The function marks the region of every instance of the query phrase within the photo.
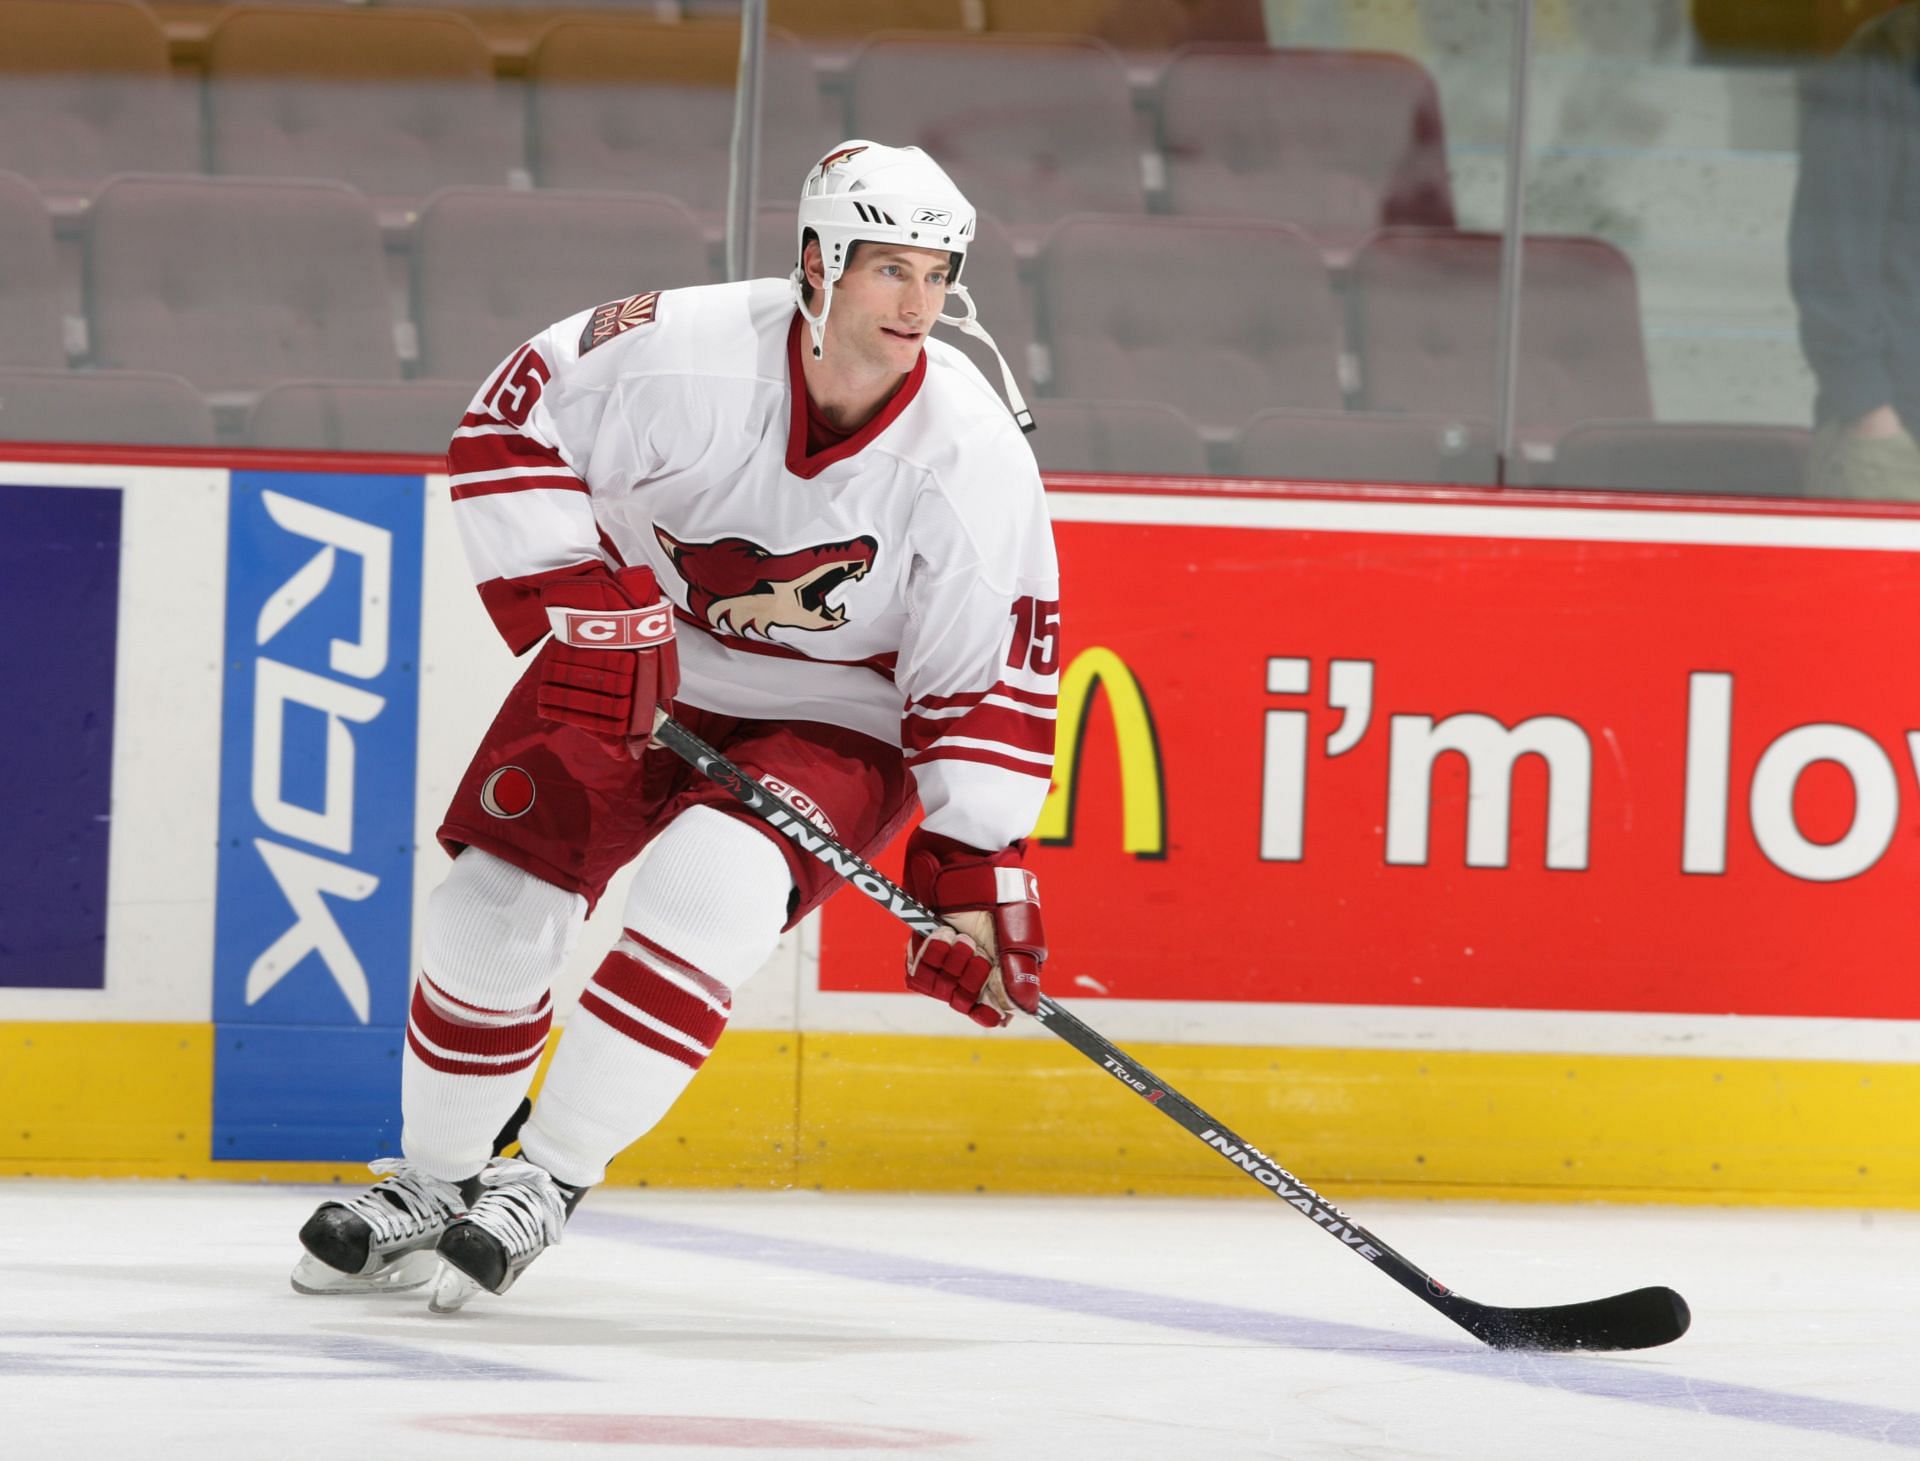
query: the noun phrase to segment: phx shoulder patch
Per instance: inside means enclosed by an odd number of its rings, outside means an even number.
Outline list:
[[[633,328],[650,323],[654,320],[661,291],[652,291],[634,295],[604,304],[593,311],[580,337],[579,353],[582,357],[591,350]]]

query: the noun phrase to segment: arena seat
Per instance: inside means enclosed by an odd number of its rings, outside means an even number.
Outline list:
[[[1117,54],[1095,40],[1057,38],[944,38],[897,35],[876,37],[854,56],[847,79],[850,135],[925,147],[962,185],[977,209],[995,215],[1018,240],[1030,238],[1062,216],[1073,212],[1144,213],[1140,140],[1136,135],[1128,80]]]
[[[644,291],[713,283],[708,247],[696,218],[677,200],[654,194],[454,188],[433,195],[422,209],[415,231],[413,301],[419,337],[419,374],[428,378],[477,382],[518,344],[557,321],[610,300]]]
[[[1180,51],[1161,72],[1156,93],[1168,208],[1175,214],[1257,216],[1295,223],[1331,250],[1349,252],[1367,235],[1386,225],[1453,226],[1455,219],[1437,90],[1424,67],[1410,58],[1380,52],[1199,47]]]
[[[967,0],[768,0],[768,25],[809,37],[861,37],[883,29],[910,29],[918,31],[961,31],[970,29]]]
[[[209,404],[189,382],[174,374],[145,371],[8,370],[0,370],[0,440],[48,443],[74,442],[134,445],[212,445],[216,436]]]
[[[412,453],[442,456],[480,382],[415,380],[401,383],[373,383],[349,381],[291,381],[270,388],[253,405],[245,425],[249,445],[280,449]]]
[[[1361,372],[1361,403],[1370,410],[1489,416],[1495,411],[1501,239],[1493,234],[1397,229],[1380,232],[1361,247],[1353,262],[1354,331]],[[1588,238],[1529,236],[1524,251],[1516,418],[1525,437],[1548,438],[1576,421],[1595,418],[1646,419],[1653,413],[1636,284],[1630,261],[1611,244]]]
[[[232,175],[335,178],[350,183],[385,206],[407,206],[439,186],[459,183],[505,185],[525,171],[524,136],[516,98],[494,83],[491,55],[481,34],[467,19],[451,12],[370,8],[316,8],[294,5],[235,9],[224,15],[210,35],[206,60],[209,170]]]
[[[1196,476],[1208,473],[1207,445],[1199,426],[1181,411],[1155,402],[1051,399],[1032,403],[1037,430],[1028,438],[1043,471],[1106,473],[1120,475]]]
[[[1785,426],[1635,421],[1595,421],[1578,423],[1558,439],[1552,464],[1542,475],[1545,484],[1559,487],[1741,496],[1800,497],[1808,495],[1806,463],[1812,434],[1803,428]]]
[[[101,190],[88,213],[84,250],[92,359],[101,367],[162,369],[183,375],[204,391],[253,390],[289,377],[397,378],[398,373],[379,226],[371,204],[358,192],[338,182],[135,176],[112,180]]]
[[[1494,427],[1489,420],[1440,416],[1412,416],[1354,412],[1318,412],[1271,409],[1255,415],[1241,431],[1230,454],[1235,475],[1288,480],[1453,485],[1495,485],[1499,480]]]
[[[197,89],[171,77],[166,35],[147,7],[125,0],[80,4],[67,0],[6,0],[0,31],[0,167],[26,176],[48,195],[77,203],[108,175],[128,171],[192,172],[202,166]]]
[[[535,41],[529,59],[530,152],[535,178],[544,187],[638,190],[669,194],[716,221],[726,210],[739,40],[737,25],[651,23],[641,18],[572,17],[552,24]],[[809,55],[788,36],[769,32],[763,71],[763,116],[759,190],[763,197],[795,198],[812,163],[840,138],[839,121],[824,114]]]
[[[39,194],[24,177],[0,171],[0,366],[62,368],[66,363],[59,304],[59,267],[55,249],[52,220]]]
[[[1168,52],[1187,44],[1206,41],[1256,44],[1266,40],[1266,24],[1260,0],[986,0],[985,27],[988,32],[1092,36],[1126,51]]]
[[[1236,429],[1256,411],[1274,405],[1337,410],[1343,403],[1338,364],[1340,334],[1334,301],[1318,251],[1305,235],[1291,226],[1239,220],[1138,219],[1084,216],[1063,220],[1045,238],[1040,257],[1041,308],[1052,361],[1051,393],[1065,398],[1155,400],[1178,408],[1215,432]]]

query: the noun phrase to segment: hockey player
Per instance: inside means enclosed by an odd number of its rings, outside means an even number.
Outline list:
[[[1031,422],[1002,360],[1014,418],[963,354],[928,336],[941,319],[987,341],[961,280],[976,213],[945,173],[921,150],[852,140],[820,159],[802,187],[793,277],[632,295],[562,321],[516,350],[481,387],[449,448],[452,499],[483,605],[516,655],[540,645],[476,753],[438,834],[455,862],[427,906],[403,1068],[403,1158],[374,1164],[384,1179],[352,1199],[323,1204],[304,1227],[295,1287],[311,1293],[433,1286],[432,1307],[456,1309],[481,1288],[500,1294],[548,1244],[612,1157],[657,1124],[707,1057],[726,1025],[735,991],[840,881],[647,739],[662,706],[803,814],[870,859],[923,807],[906,852],[905,886],[955,930],[909,943],[906,984],[989,1027],[1036,1008],[1044,949],[1036,886],[1020,859],[1049,787],[1059,646],[1057,568],[1040,479],[1021,429]],[[522,1103],[551,1025],[550,983],[612,875],[646,849],[623,906],[624,934],[585,987],[512,1158],[491,1157],[494,1137]]]

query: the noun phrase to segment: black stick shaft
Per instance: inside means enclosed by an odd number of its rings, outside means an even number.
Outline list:
[[[1588,1303],[1535,1309],[1513,1309],[1484,1305],[1452,1292],[1285,1169],[1157,1077],[1054,1000],[1042,994],[1036,1017],[1045,1027],[1327,1233],[1429,1305],[1482,1340],[1500,1347],[1546,1349],[1650,1347],[1679,1337],[1689,1324],[1685,1302],[1668,1288],[1645,1289]],[[946,929],[946,923],[860,857],[802,817],[662,710],[657,716],[653,738],[733,795],[746,809],[831,868],[917,933],[930,934]]]

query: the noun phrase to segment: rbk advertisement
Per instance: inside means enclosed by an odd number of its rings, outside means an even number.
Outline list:
[[[328,1160],[396,1152],[399,1071],[409,984],[418,706],[423,484],[420,478],[234,472],[231,485],[214,1007],[216,1026],[214,1157]]]

